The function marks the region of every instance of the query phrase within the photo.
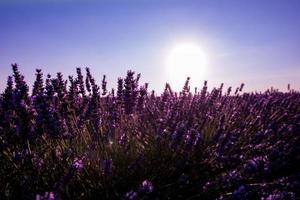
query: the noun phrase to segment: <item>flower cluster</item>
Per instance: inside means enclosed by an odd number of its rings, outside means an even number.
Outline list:
[[[36,78],[31,91],[17,65],[12,64],[12,75],[7,78],[7,87],[0,96],[0,199],[170,199],[300,199],[300,93],[289,87],[288,92],[280,92],[274,89],[259,93],[243,93],[244,83],[235,89],[230,87],[224,91],[224,83],[210,91],[206,80],[200,91],[191,89],[188,77],[181,92],[175,92],[167,82],[161,95],[149,91],[148,83],[140,84],[140,75],[130,70],[125,77],[118,78],[116,91],[108,88],[106,75],[102,77],[101,85],[98,85],[89,68],[83,70],[77,67],[75,76],[64,77],[61,72],[53,76],[49,74],[44,78],[41,69],[36,69]]]

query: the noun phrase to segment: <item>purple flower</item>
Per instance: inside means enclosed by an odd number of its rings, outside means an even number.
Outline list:
[[[273,192],[273,193],[268,195],[268,196],[264,198],[263,196],[261,199],[262,200],[281,200],[286,199],[295,200],[296,198],[295,193],[291,192],[289,192],[276,190],[274,191]]]
[[[36,200],[41,200],[41,195],[37,194],[36,196]]]
[[[37,194],[35,199],[38,200],[55,200],[55,197],[54,192],[45,192],[44,195]]]
[[[140,189],[141,189],[141,192],[146,193],[151,193],[153,190],[153,186],[151,182],[147,180],[144,180],[142,183],[142,185]]]
[[[189,131],[185,136],[184,140],[185,144],[185,147],[186,151],[190,151],[192,149],[193,141],[192,135]]]
[[[132,200],[137,199],[138,195],[137,192],[136,192],[132,190],[128,192],[125,194],[125,199]]]
[[[118,143],[120,143],[118,144],[122,146],[126,145],[127,141],[128,143],[128,139],[126,135],[127,134],[122,134],[120,138],[119,139]]]
[[[76,170],[77,171],[79,171],[83,169],[83,163],[82,159],[76,158],[75,158],[72,164],[72,168]]]

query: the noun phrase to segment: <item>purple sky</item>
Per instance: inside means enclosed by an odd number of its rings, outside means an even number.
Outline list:
[[[173,46],[187,40],[197,42],[208,55],[207,74],[200,79],[207,79],[210,86],[219,86],[222,81],[227,86],[237,86],[244,82],[246,91],[264,90],[273,86],[285,91],[288,83],[295,89],[300,90],[300,0],[238,0],[234,1],[224,0],[199,0],[195,1],[185,0],[180,1],[172,0],[109,0],[97,1],[87,0],[83,1],[59,0],[0,0],[0,92],[5,88],[7,76],[11,74],[11,63],[18,63],[28,83],[32,85],[34,78],[35,68],[42,68],[44,74],[61,71],[65,76],[75,74],[77,67],[90,67],[99,84],[103,74],[107,74],[109,87],[116,87],[117,77],[125,75],[127,70],[131,69],[142,74],[141,82],[150,82],[150,88],[159,92],[163,89],[165,82],[169,82],[165,67],[165,61]]]

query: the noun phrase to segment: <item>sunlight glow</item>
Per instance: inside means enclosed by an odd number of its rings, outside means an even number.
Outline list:
[[[202,49],[198,45],[191,43],[182,43],[184,44],[179,44],[174,47],[167,58],[167,73],[169,77],[170,82],[176,89],[180,89],[187,77],[191,77],[191,81],[196,81],[198,82],[203,80],[207,65],[207,58],[205,54]]]

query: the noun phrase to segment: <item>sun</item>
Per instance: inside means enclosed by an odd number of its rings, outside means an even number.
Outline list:
[[[167,58],[167,72],[171,85],[177,89],[181,89],[187,77],[190,77],[192,81],[201,82],[204,77],[206,71],[207,61],[207,57],[203,50],[202,50],[200,46],[194,43],[184,43],[180,44],[177,44],[170,52]]]

